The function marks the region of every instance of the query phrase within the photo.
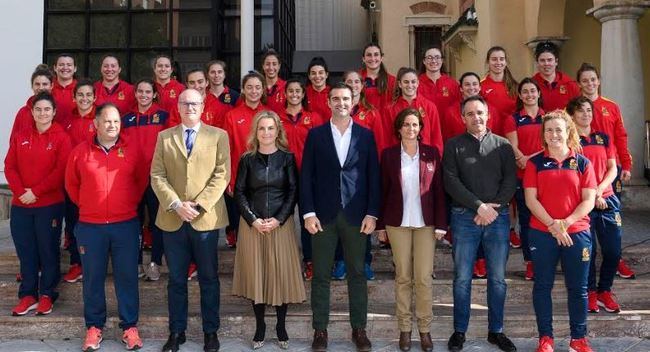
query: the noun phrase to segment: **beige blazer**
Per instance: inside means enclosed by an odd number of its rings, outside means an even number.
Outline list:
[[[231,168],[228,136],[225,131],[202,123],[197,134],[192,152],[188,158],[183,136],[183,128],[181,124],[163,131],[159,133],[152,163],[151,172],[151,185],[160,203],[157,214],[156,225],[164,231],[170,232],[178,230],[182,225],[182,221],[170,207],[175,200],[186,201],[193,201],[199,204],[202,209],[201,214],[191,222],[191,226],[198,231],[208,231],[228,226],[227,212],[223,195],[230,180],[231,174]]]

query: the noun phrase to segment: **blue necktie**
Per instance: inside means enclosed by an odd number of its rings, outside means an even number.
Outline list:
[[[193,129],[188,129],[184,132],[186,132],[186,139],[185,143],[188,156],[190,155],[194,144],[194,141],[193,136],[195,132]]]

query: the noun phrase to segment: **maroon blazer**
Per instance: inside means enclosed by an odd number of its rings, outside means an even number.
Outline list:
[[[423,218],[426,226],[432,226],[436,229],[447,230],[447,217],[443,184],[441,155],[439,150],[435,147],[419,143],[420,195]],[[403,202],[401,180],[401,143],[384,150],[381,159],[382,191],[382,212],[378,224],[378,229],[384,229],[386,225],[397,227],[401,225],[403,213]]]

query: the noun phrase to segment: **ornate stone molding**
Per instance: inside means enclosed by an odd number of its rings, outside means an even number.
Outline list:
[[[647,8],[650,8],[650,1],[645,0],[641,1],[627,0],[618,0],[604,3],[604,4],[592,8],[587,11],[587,15],[592,15],[602,23],[613,20],[624,19],[631,19],[635,20],[643,15]]]

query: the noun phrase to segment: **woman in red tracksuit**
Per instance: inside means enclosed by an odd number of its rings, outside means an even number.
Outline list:
[[[131,110],[135,104],[135,99],[133,86],[127,82],[120,79],[121,68],[119,60],[116,56],[109,54],[103,57],[101,61],[101,69],[102,80],[95,82],[95,90],[96,98],[95,105],[100,106],[106,103],[112,103],[118,108],[121,115],[125,114]]]
[[[439,47],[431,47],[425,51],[420,68],[419,82],[418,91],[419,95],[428,99],[435,104],[442,119],[449,107],[459,105],[461,100],[460,95],[459,84],[455,79],[444,73],[444,65],[443,63],[444,57]]]
[[[539,87],[535,81],[530,78],[524,78],[519,84],[518,88],[517,111],[508,119],[504,120],[503,131],[513,148],[518,169],[517,174],[518,183],[515,198],[517,206],[517,213],[520,226],[520,236],[523,255],[526,265],[525,280],[533,280],[534,276],[533,267],[529,245],[529,232],[530,212],[526,206],[524,196],[524,192],[522,184],[525,168],[529,159],[543,150],[540,137],[541,133],[542,117],[545,112],[541,109],[542,101]]]
[[[152,62],[152,66],[155,84],[155,89],[159,107],[165,111],[170,111],[176,107],[178,102],[178,98],[181,92],[186,89],[184,85],[172,77],[173,73],[173,68],[171,58],[168,56],[163,54],[155,57]]]
[[[309,130],[326,122],[318,113],[311,111],[308,106],[306,95],[306,88],[303,82],[298,79],[290,79],[286,81],[285,89],[286,105],[285,112],[279,115],[279,116],[285,131],[288,143],[289,151],[293,153],[295,157],[298,170],[300,170],[304,146]],[[313,276],[311,241],[311,236],[304,227],[304,219],[300,215],[301,229],[301,239],[304,268],[304,275],[306,280],[311,280]]]
[[[74,89],[77,82],[74,77],[77,70],[74,57],[70,54],[59,54],[56,58],[53,68],[56,77],[53,82],[52,95],[55,99],[57,106],[56,122],[60,124],[64,129],[68,128],[72,114],[73,109],[76,107],[74,100]]]
[[[314,57],[309,64],[307,70],[309,82],[307,85],[306,94],[309,107],[312,111],[317,112],[322,118],[329,119],[331,116],[331,111],[328,102],[328,95],[330,90],[330,86],[327,83],[329,72],[327,64],[322,57]]]
[[[366,98],[369,104],[374,106],[381,115],[392,102],[392,96],[396,83],[395,76],[388,73],[383,62],[383,58],[384,54],[381,48],[378,44],[372,43],[365,46],[362,54],[363,68],[359,71],[364,82]]]
[[[135,93],[137,104],[136,108],[122,117],[121,133],[124,138],[129,139],[131,143],[138,143],[145,165],[145,173],[150,170],[158,133],[167,128],[169,123],[169,113],[161,108],[155,101],[157,94],[154,82],[149,79],[142,79],[135,84]],[[160,267],[162,263],[163,247],[162,232],[155,224],[159,203],[149,183],[144,193],[138,209],[140,221],[144,227],[145,207],[148,215],[148,230],[152,236],[152,242],[151,261],[146,268],[142,268],[142,253],[143,247],[141,244],[139,256],[140,272],[145,274],[148,280],[157,281],[160,277]]]
[[[394,145],[400,142],[393,132],[393,126],[396,116],[403,110],[410,107],[419,111],[422,116],[423,123],[425,127],[421,132],[421,142],[435,147],[442,152],[443,144],[439,114],[434,103],[425,98],[418,95],[418,88],[419,82],[417,72],[411,68],[402,67],[398,72],[396,80],[397,84],[393,97],[393,102],[387,109],[383,123],[385,145]]]
[[[558,70],[559,56],[559,50],[557,46],[551,42],[539,42],[535,49],[535,58],[537,65],[538,72],[533,77],[541,89],[541,94],[544,99],[544,105],[541,107],[546,111],[552,111],[556,109],[564,109],[569,101],[573,98],[580,95],[580,89],[575,81],[565,73]]]
[[[227,68],[226,63],[220,60],[212,60],[206,64],[206,71],[208,76],[209,86],[206,92],[205,103],[205,110],[213,112],[214,127],[223,128],[225,114],[234,108],[239,101],[239,92],[225,85],[226,73]]]
[[[506,52],[504,48],[499,46],[494,46],[487,51],[486,60],[488,67],[488,73],[481,82],[481,96],[492,106],[498,111],[490,111],[490,116],[494,121],[492,127],[493,133],[503,136],[502,127],[503,121],[510,118],[516,109],[517,88],[518,82],[515,80],[508,67],[508,60]]]
[[[230,226],[227,230],[226,243],[230,248],[234,248],[236,244],[236,230],[239,225],[239,217],[238,207],[233,198],[233,192],[240,158],[247,150],[247,144],[253,118],[260,111],[269,109],[266,105],[266,88],[264,76],[256,72],[250,72],[242,78],[242,104],[229,111],[224,118],[224,124],[223,128],[227,133],[229,137],[231,161],[231,178],[229,186],[225,194],[226,205],[228,212]]]
[[[24,315],[35,308],[38,315],[49,314],[58,295],[56,288],[60,278],[59,253],[61,226],[64,209],[64,198],[63,185],[65,166],[71,147],[69,138],[61,126],[53,122],[56,111],[55,99],[48,92],[41,92],[32,98],[32,127],[17,131],[12,139],[5,161],[5,175],[13,195],[10,218],[11,235],[20,261],[20,272],[22,279],[18,292],[20,302],[11,310],[14,316]]]
[[[91,141],[96,131],[94,123],[95,115],[95,91],[92,80],[80,80],[76,85],[74,91],[74,97],[75,107],[72,112],[70,121],[67,131],[73,147],[74,147],[86,141]],[[67,249],[70,253],[70,265],[67,273],[63,276],[63,280],[70,283],[76,282],[83,278],[83,273],[76,238],[73,232],[75,226],[78,221],[79,211],[78,207],[69,198],[66,192],[65,217],[65,234],[67,242]]]
[[[285,93],[285,87],[286,83],[279,75],[281,67],[281,59],[279,53],[272,49],[270,49],[262,56],[262,69],[266,85],[267,106],[276,113],[280,114],[284,111],[286,98]]]
[[[365,91],[361,75],[356,71],[347,71],[343,74],[342,78],[345,83],[352,88],[353,97],[352,98],[352,108],[351,115],[354,122],[372,131],[378,148],[378,152],[389,146],[383,142],[384,136],[382,121],[379,111],[366,100]]]
[[[54,78],[51,72],[45,64],[39,64],[36,68],[31,77],[30,81],[33,94],[27,101],[25,105],[19,109],[15,117],[10,135],[10,139],[12,139],[16,133],[24,129],[31,130],[34,122],[32,112],[34,97],[39,93],[44,92],[51,93],[53,81]]]

